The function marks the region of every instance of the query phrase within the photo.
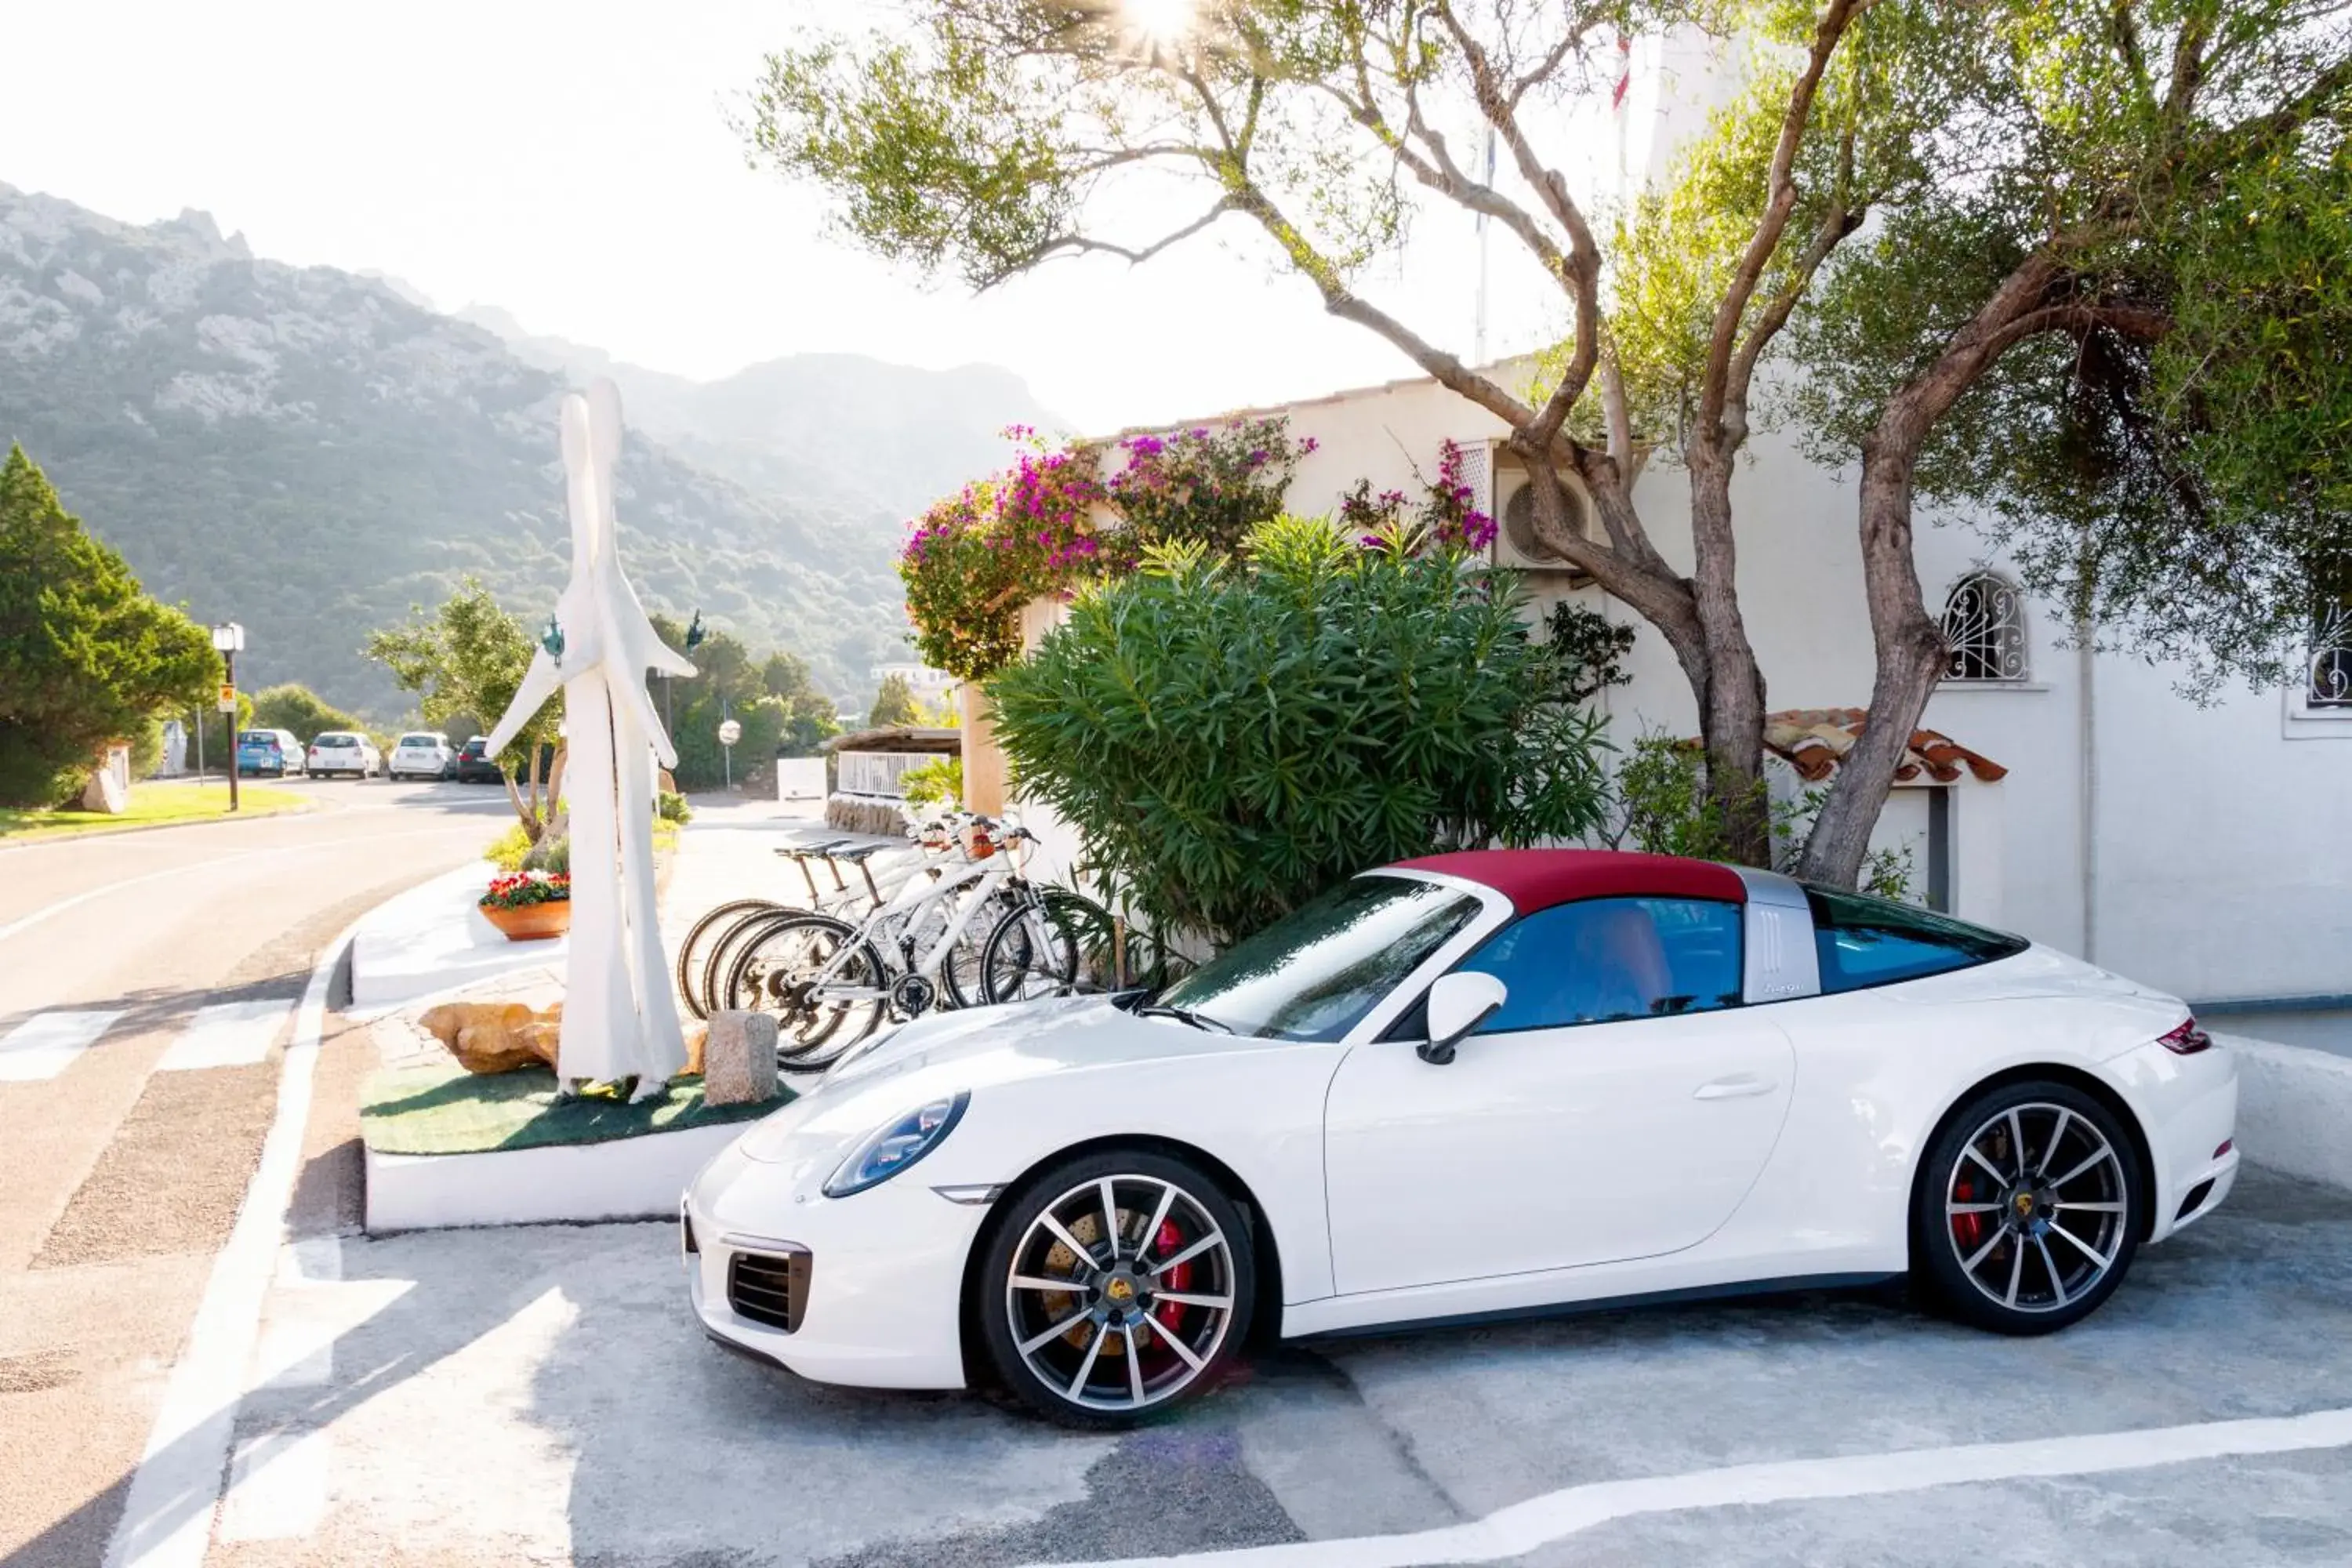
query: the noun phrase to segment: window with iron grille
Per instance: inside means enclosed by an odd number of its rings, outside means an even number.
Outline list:
[[[2352,555],[2325,563],[2314,574],[2314,609],[2307,663],[2307,684],[2303,697],[2307,707],[2352,710]]]
[[[1963,578],[1948,595],[1941,628],[1950,656],[1945,677],[1948,681],[2024,681],[2031,675],[2022,593],[2013,582],[1993,572],[1979,572]]]

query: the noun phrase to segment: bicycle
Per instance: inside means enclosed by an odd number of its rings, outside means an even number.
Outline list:
[[[756,921],[738,950],[721,994],[730,1007],[755,1006],[779,1014],[782,1060],[800,1070],[825,1066],[873,1031],[887,1011],[906,1019],[938,1006],[968,1006],[984,994],[979,967],[987,934],[1028,902],[1029,887],[1015,863],[1018,846],[1036,842],[1026,830],[966,813],[950,826],[935,821],[913,831],[927,848],[961,847],[965,863],[940,871],[928,883],[912,878],[858,925],[822,911],[785,911]]]

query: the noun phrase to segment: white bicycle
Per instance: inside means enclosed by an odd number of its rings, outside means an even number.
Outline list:
[[[910,1019],[940,1006],[963,1006],[988,1000],[984,961],[997,929],[1037,905],[1040,894],[1020,873],[1021,850],[1037,841],[1025,829],[969,814],[919,830],[926,847],[961,849],[964,860],[933,878],[912,877],[858,925],[821,911],[792,910],[761,918],[733,945],[732,964],[719,994],[728,1008],[767,1010],[780,1020],[780,1059],[795,1069],[813,1070],[829,1064],[872,1032],[887,1015]]]

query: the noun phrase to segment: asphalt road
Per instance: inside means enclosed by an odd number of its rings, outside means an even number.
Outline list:
[[[2090,1321],[2047,1339],[2003,1340],[1921,1316],[1893,1293],[1815,1294],[1268,1349],[1228,1389],[1159,1425],[1124,1436],[1066,1433],[971,1394],[883,1394],[822,1388],[721,1353],[691,1321],[671,1225],[554,1226],[365,1237],[350,1233],[349,1101],[370,1055],[364,1028],[330,1021],[289,1222],[235,1400],[226,1494],[196,1486],[171,1505],[197,1530],[183,1567],[280,1568],[334,1563],[607,1568],[982,1568],[1115,1563],[1182,1568],[1415,1568],[1416,1564],[2069,1565],[2345,1564],[2352,1541],[2352,1195],[2249,1167],[2227,1206],[2139,1258],[2126,1287]],[[277,1059],[234,1050],[237,1019],[275,1033],[320,942],[362,908],[473,852],[502,820],[492,792],[313,785],[336,809],[293,820],[0,855],[0,1032],[27,1014],[118,1009],[127,1016],[47,1079],[0,1082],[0,1564],[98,1564],[206,1270],[253,1165]],[[246,900],[198,906],[190,887],[240,886]],[[247,1007],[207,1034],[192,1009]]]
[[[352,918],[406,886],[473,858],[511,816],[501,791],[489,787],[290,781],[288,787],[313,798],[313,812],[0,847],[0,1560],[14,1568],[98,1563],[215,1253],[233,1222],[269,1120],[286,1028],[319,949]]]

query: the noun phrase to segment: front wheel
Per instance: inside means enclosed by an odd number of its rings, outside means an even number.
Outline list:
[[[1110,1150],[1070,1159],[1045,1171],[1002,1201],[971,1304],[994,1371],[1009,1392],[1039,1413],[1066,1425],[1092,1427],[1129,1426],[1207,1392],[1229,1371],[1247,1336],[1255,1286],[1254,1249],[1245,1220],[1215,1182],[1183,1160],[1138,1150]]]
[[[1912,1240],[1914,1275],[1949,1316],[1993,1331],[2023,1335],[2051,1332],[2088,1316],[2120,1286],[2147,1227],[2148,1194],[2127,1132],[2114,1110],[2066,1083],[2029,1080],[1985,1090],[1959,1107],[1930,1146],[1916,1196]]]
[[[1114,989],[1116,923],[1108,911],[1088,899],[1056,889],[1045,889],[1003,916],[991,932],[981,956],[979,981],[983,999],[992,1005]]]

